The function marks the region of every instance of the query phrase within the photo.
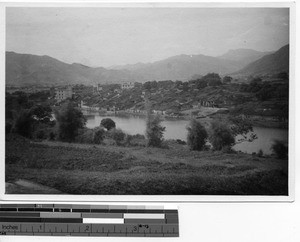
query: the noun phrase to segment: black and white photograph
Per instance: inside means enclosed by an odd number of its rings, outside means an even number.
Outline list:
[[[290,72],[290,7],[191,7],[187,4],[183,7],[152,7],[148,5],[129,6],[65,7],[58,4],[54,7],[6,7],[5,14],[5,194],[82,195],[163,195],[232,196],[289,196],[291,180],[289,149],[290,85],[294,81]]]

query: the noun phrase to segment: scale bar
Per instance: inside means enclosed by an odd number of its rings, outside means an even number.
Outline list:
[[[83,218],[83,223],[86,224],[124,224],[124,219],[118,218]]]

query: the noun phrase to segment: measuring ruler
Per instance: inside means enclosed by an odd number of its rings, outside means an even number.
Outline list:
[[[178,209],[168,209],[162,206],[134,206],[112,205],[51,204],[0,204],[0,235],[20,235],[43,236],[109,236],[148,237],[179,237],[179,232]]]

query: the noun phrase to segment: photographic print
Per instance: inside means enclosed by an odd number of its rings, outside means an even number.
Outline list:
[[[289,196],[289,143],[290,27],[290,9],[286,7],[188,7],[171,7],[132,6],[120,7],[63,7],[58,5],[54,7],[6,7],[5,36],[5,194],[107,195],[166,195]]]

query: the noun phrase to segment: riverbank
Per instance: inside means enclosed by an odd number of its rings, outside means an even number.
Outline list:
[[[142,195],[288,195],[287,160],[279,160],[271,156],[261,157],[240,153],[233,153],[229,154],[220,152],[204,151],[200,152],[190,151],[186,145],[181,145],[174,142],[168,142],[168,149],[137,147],[123,147],[111,145],[95,145],[55,142],[46,141],[40,142],[34,142],[18,137],[6,139],[6,157],[5,176],[6,182],[13,183],[18,180],[23,179],[59,190],[63,193],[73,194]]]

